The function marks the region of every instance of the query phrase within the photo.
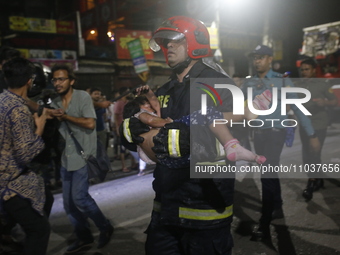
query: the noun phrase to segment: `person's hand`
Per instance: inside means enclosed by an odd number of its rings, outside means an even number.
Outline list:
[[[134,117],[129,118],[125,119],[124,120],[121,125],[119,130],[120,136],[125,138],[126,139],[128,143],[134,143],[138,144],[143,143],[144,139],[144,138],[140,136],[142,134],[150,131],[150,127],[143,123],[138,119]]]
[[[108,108],[112,103],[111,101],[105,100],[104,101],[96,102],[98,101],[93,101],[93,104],[95,108]]]
[[[35,123],[36,127],[36,131],[35,133],[41,136],[43,132],[45,125],[47,117],[46,112],[42,114],[41,113],[41,117],[40,115],[39,117],[37,112],[33,114],[33,116]]]
[[[38,113],[34,113],[33,118],[34,116],[35,124],[37,127],[45,124],[45,123],[47,119],[46,108],[44,108],[43,114],[40,115],[42,116],[38,116]]]
[[[154,147],[151,148],[155,153],[157,158],[171,157],[175,158],[184,156],[185,155],[190,154],[190,128],[183,123],[175,122],[164,125],[166,126],[160,129],[159,133],[153,137]],[[169,144],[169,140],[172,142]]]
[[[311,138],[310,139],[310,144],[309,142],[310,148],[310,152],[313,154],[311,155],[317,157],[317,155],[319,155],[321,149],[321,145],[319,139],[317,137],[313,137]]]
[[[169,123],[172,123],[173,121],[174,120],[169,117],[168,117],[164,119]]]
[[[52,117],[56,117],[59,121],[63,121],[65,119],[66,115],[64,110],[60,108],[61,109],[49,109],[45,108],[47,112],[47,116],[48,115]]]
[[[60,108],[61,109],[53,109],[45,108],[48,115],[49,115],[53,117],[59,117],[63,115],[64,113],[65,115],[65,111],[64,110]]]
[[[97,103],[101,105],[101,108],[108,108],[112,103],[112,102],[107,100],[105,101],[99,102]]]
[[[44,108],[43,114],[46,114],[47,118],[47,119],[51,119],[55,117],[60,117],[64,114],[64,110],[62,109],[56,109],[48,108]]]
[[[137,96],[138,96],[142,94],[146,94],[150,91],[150,87],[148,85],[144,85],[142,86],[141,86],[135,89],[135,92]]]

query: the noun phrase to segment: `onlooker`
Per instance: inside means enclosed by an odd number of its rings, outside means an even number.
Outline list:
[[[97,136],[101,142],[103,146],[106,146],[107,136],[105,128],[105,123],[104,119],[106,112],[105,108],[97,107],[95,107],[96,117],[96,126]],[[100,102],[102,95],[102,93],[100,89],[98,88],[91,88],[90,91],[90,95],[93,101],[96,102]]]
[[[259,116],[256,118],[265,123],[254,130],[254,145],[256,153],[266,156],[267,160],[263,165],[279,166],[280,158],[286,136],[286,132],[285,127],[281,125],[281,121],[288,117],[281,114],[281,103],[279,98],[276,109],[272,114],[264,116]],[[252,58],[256,73],[253,79],[245,79],[244,88],[245,99],[247,96],[247,88],[251,87],[253,91],[253,98],[267,90],[272,90],[273,87],[279,88],[290,86],[294,86],[292,82],[279,73],[275,72],[271,69],[271,65],[273,58],[273,53],[272,49],[264,45],[258,45],[249,56]],[[262,190],[262,215],[259,224],[254,227],[253,234],[253,238],[265,238],[270,236],[269,227],[272,219],[284,217],[282,207],[282,203],[280,181],[277,173],[268,173],[261,176]],[[310,143],[313,150],[317,151],[319,147],[319,143],[309,119],[294,105],[290,106],[299,120],[301,125],[305,130],[309,138]],[[287,98],[299,98],[295,93],[288,93]],[[272,119],[279,120],[272,123],[264,120],[267,119]]]
[[[146,174],[145,170],[147,165],[148,164],[139,157],[139,171],[137,175],[140,176],[142,176]]]
[[[85,151],[85,156],[96,155],[97,144],[96,139],[95,122],[96,116],[91,98],[85,91],[77,90],[73,88],[76,78],[71,68],[66,65],[55,65],[52,69],[52,82],[59,96],[53,100],[52,107],[59,109],[59,114],[55,115],[62,122],[60,126],[59,131],[64,138],[66,143],[62,158],[62,165],[61,170],[64,206],[66,212],[75,229],[77,240],[69,246],[65,254],[73,254],[92,246],[94,239],[87,218],[93,220],[95,224],[100,231],[97,248],[101,248],[109,242],[113,232],[113,228],[109,221],[103,214],[93,198],[89,195],[88,171],[88,167],[84,158],[77,153],[75,144],[69,133],[67,126],[72,130],[73,134]]]
[[[113,159],[111,160],[117,159],[115,160],[120,159],[120,155],[118,155],[118,145],[119,147],[118,140],[119,140],[118,137],[116,129],[116,127],[114,113],[114,109],[116,102],[115,100],[114,102],[106,109],[107,111],[107,115],[109,122],[110,130],[112,135],[111,135],[113,139]],[[114,101],[119,95],[118,91],[117,91],[113,93],[113,99]]]
[[[105,149],[106,150],[107,150],[110,136],[111,130],[110,131],[110,126],[108,114],[108,108],[110,107],[108,107],[105,109],[105,113],[103,114],[104,124],[106,135],[106,144],[104,145]],[[106,98],[106,96],[102,94],[101,99],[103,101],[107,101]],[[111,101],[109,101],[110,103],[111,106]]]
[[[26,165],[38,154],[44,149],[44,143],[41,137],[47,117],[45,110],[40,117],[35,112],[34,119],[25,104],[28,90],[32,87],[34,79],[34,65],[27,60],[17,57],[4,64],[3,69],[4,75],[9,89],[5,91],[0,95],[0,142],[1,146],[0,153],[0,195],[1,199],[0,204],[1,211],[6,213],[10,220],[18,223],[23,229],[26,235],[24,250],[24,255],[42,255],[46,254],[47,246],[50,233],[50,226],[46,215],[44,211],[45,197],[43,180],[33,172],[27,169]],[[34,123],[37,129],[34,132]]]
[[[302,129],[300,129],[300,137],[302,144],[302,154],[303,164],[321,164],[321,150],[326,137],[327,129],[329,121],[329,116],[327,107],[337,106],[337,99],[332,90],[325,81],[325,79],[316,79],[316,63],[314,59],[306,59],[301,62],[300,71],[302,79],[299,79],[295,85],[309,90],[311,94],[311,100],[303,105],[307,108],[306,109],[313,115],[309,116],[309,117],[315,130],[315,133],[320,142],[320,151],[316,154],[310,151],[309,144],[309,139],[307,133]],[[323,187],[323,179],[309,178],[306,189],[303,192],[303,197],[309,200],[313,198],[313,192],[317,190],[321,187]]]
[[[101,95],[100,99],[97,101],[93,101],[94,107],[97,108],[108,108],[112,103],[111,101],[107,100],[106,101],[106,97],[105,95]],[[90,90],[91,92],[91,87]],[[89,93],[90,95],[90,92]]]

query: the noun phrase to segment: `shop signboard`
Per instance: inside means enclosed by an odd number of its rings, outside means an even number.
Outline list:
[[[153,59],[154,57],[152,50],[149,47],[148,43],[152,36],[152,34],[150,31],[130,30],[120,29],[118,29],[114,31],[114,35],[116,43],[117,57],[119,59],[131,59],[127,44],[129,42],[134,40],[138,38],[139,39],[146,59]]]
[[[133,62],[134,67],[137,74],[141,73],[146,72],[149,70],[144,53],[140,39],[136,39],[127,43],[127,46],[130,53],[131,58]]]

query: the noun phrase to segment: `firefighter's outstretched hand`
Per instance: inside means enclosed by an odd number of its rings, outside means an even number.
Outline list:
[[[185,155],[190,154],[190,128],[183,123],[174,122],[172,123],[167,123],[164,127],[160,129],[159,133],[153,138],[154,146],[152,149],[155,153],[157,158],[171,157],[176,158],[181,157]]]

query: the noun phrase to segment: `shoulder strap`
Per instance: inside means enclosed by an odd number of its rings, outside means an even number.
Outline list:
[[[75,144],[76,148],[79,154],[80,153],[85,160],[87,158],[84,151],[82,147],[78,141],[75,137],[73,132],[66,121],[65,120],[65,124],[69,133]]]

